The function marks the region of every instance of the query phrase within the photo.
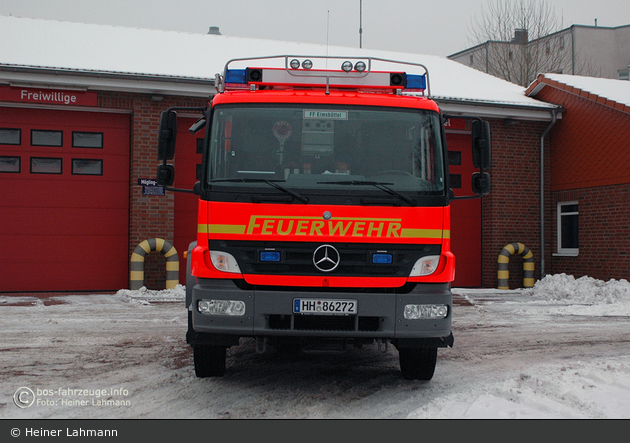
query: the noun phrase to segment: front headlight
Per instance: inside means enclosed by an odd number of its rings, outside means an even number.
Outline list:
[[[241,316],[245,314],[246,307],[244,301],[234,300],[200,300],[198,303],[198,311],[203,314],[235,316]]]
[[[426,256],[421,258],[417,260],[413,267],[411,271],[410,276],[424,276],[432,274],[436,271],[440,260],[440,255],[436,256]]]
[[[405,306],[404,311],[404,319],[441,319],[445,318],[448,314],[448,305],[428,304],[410,304]]]
[[[240,269],[236,260],[231,254],[221,251],[210,251],[210,255],[213,266],[218,270],[223,272],[236,273],[241,273]]]

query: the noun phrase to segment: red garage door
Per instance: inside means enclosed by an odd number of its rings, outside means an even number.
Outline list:
[[[0,107],[0,264],[0,292],[61,291],[88,291],[115,290],[127,287],[128,274],[129,171],[130,116],[121,114]]]
[[[481,287],[481,274],[481,200],[477,199],[453,201],[451,207],[451,245],[456,261],[455,280],[452,286],[461,287]],[[471,180],[472,174],[477,170],[473,168],[471,142],[471,135],[463,131],[459,133],[447,132],[447,143],[449,155],[449,162],[450,182],[456,196],[466,196],[473,195]]]
[[[202,143],[205,132],[201,131],[194,136],[187,130],[197,119],[179,118],[178,123],[177,148],[174,160],[176,173],[174,186],[183,189],[192,189],[197,179],[197,173],[201,166],[202,158]],[[193,194],[176,192],[175,196],[174,229],[174,246],[178,252],[180,261],[180,274],[179,279],[182,284],[186,281],[186,260],[183,256],[183,251],[187,251],[190,243],[196,241],[197,229],[197,210],[199,196]]]

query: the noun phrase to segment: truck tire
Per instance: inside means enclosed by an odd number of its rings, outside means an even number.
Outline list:
[[[399,358],[401,373],[403,378],[409,380],[423,380],[428,381],[433,377],[437,360],[437,348],[403,348],[399,350]]]
[[[200,378],[211,377],[219,377],[224,375],[226,364],[226,354],[227,348],[222,346],[200,345],[193,345],[193,356],[195,372],[195,375]]]

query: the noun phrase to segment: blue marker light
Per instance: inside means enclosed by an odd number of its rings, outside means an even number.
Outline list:
[[[376,253],[372,255],[372,260],[373,264],[392,264],[393,262],[393,254],[389,253]]]
[[[426,90],[426,75],[409,75],[409,73],[406,77],[406,89],[421,90]]]
[[[281,253],[278,251],[264,251],[260,252],[260,261],[263,262],[280,262],[281,258]]]
[[[228,84],[230,83],[235,84],[247,84],[247,69],[232,69],[226,71],[225,78],[225,83]]]

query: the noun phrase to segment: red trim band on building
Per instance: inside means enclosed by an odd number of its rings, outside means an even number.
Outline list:
[[[69,106],[97,106],[97,93],[92,91],[60,90],[36,88],[29,88],[5,86],[0,86],[0,101],[16,102],[34,104],[49,104]]]

